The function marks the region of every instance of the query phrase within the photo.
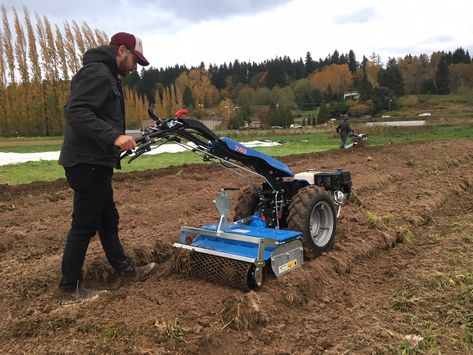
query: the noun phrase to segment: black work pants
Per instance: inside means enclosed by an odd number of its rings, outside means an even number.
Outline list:
[[[344,148],[346,144],[347,136],[348,135],[344,133],[340,133],[341,143],[340,148]]]
[[[62,276],[59,287],[66,291],[72,291],[78,288],[83,278],[82,270],[86,253],[90,240],[98,231],[102,246],[108,260],[115,270],[120,271],[128,270],[134,266],[132,260],[125,255],[118,236],[119,215],[114,202],[112,183],[113,168],[104,166],[85,164],[80,164],[65,168],[65,172],[68,183],[74,191],[72,223],[67,238],[62,261]]]

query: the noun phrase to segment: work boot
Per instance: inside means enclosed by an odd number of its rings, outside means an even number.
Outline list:
[[[123,281],[127,283],[133,283],[138,281],[142,281],[149,277],[155,269],[156,267],[156,263],[152,262],[140,267],[135,266],[129,270],[122,271],[121,270],[120,275]]]
[[[100,295],[109,292],[106,290],[96,290],[86,289],[81,287],[74,291],[67,291],[59,289],[60,304],[64,306],[75,304],[79,304],[97,299]]]

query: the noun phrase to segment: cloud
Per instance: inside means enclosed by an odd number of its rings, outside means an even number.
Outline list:
[[[206,0],[197,1],[193,0],[143,0],[139,2],[134,0],[81,0],[79,7],[76,0],[51,0],[45,1],[23,0],[10,0],[5,7],[9,13],[14,6],[22,15],[23,4],[28,8],[32,16],[37,12],[40,16],[45,15],[54,23],[62,24],[64,20],[75,20],[80,24],[86,21],[93,29],[97,26],[109,34],[119,31],[137,32],[141,34],[150,33],[170,35],[177,32],[186,31],[192,26],[209,21],[218,21],[248,15],[252,16],[273,10],[283,5],[291,3],[296,0],[240,0],[236,1]]]
[[[182,64],[198,66],[200,62],[220,64],[238,59],[259,62],[279,56],[287,55],[293,59],[305,56],[310,51],[313,58],[323,58],[336,49],[341,53],[347,53],[350,49],[354,50],[358,59],[373,52],[381,55],[383,59],[440,50],[454,50],[460,46],[473,53],[472,44],[471,0],[455,0],[455,6],[434,6],[431,0],[400,0],[396,2],[382,2],[374,0],[339,0],[335,2],[319,2],[312,0],[138,0],[81,0],[80,4],[75,0],[0,0],[12,16],[11,7],[15,7],[21,17],[23,3],[27,6],[33,18],[35,13],[47,16],[51,23],[61,26],[65,19],[70,23],[74,19],[79,25],[85,22],[93,29],[98,28],[110,35],[119,31],[132,32],[143,39],[146,56],[154,66]]]
[[[81,0],[79,7],[77,1],[67,0],[52,0],[44,1],[22,0],[9,0],[5,6],[9,12],[13,6],[20,11],[25,4],[32,13],[46,14],[53,17],[78,18],[82,19],[102,17],[119,18],[127,14],[139,14],[134,20],[149,16],[150,12],[159,18],[166,17],[170,20],[184,20],[196,22],[227,18],[242,15],[252,15],[271,10],[285,4],[288,4],[295,0],[240,0],[236,1],[206,0],[197,1],[193,0],[143,0],[139,1],[131,0],[103,0],[99,1],[93,0]]]
[[[447,35],[440,35],[436,36],[433,36],[422,41],[422,44],[430,44],[430,45],[434,44],[435,45],[439,44],[439,45],[455,41],[455,39],[453,36]]]
[[[144,0],[147,4],[171,13],[176,18],[181,18],[197,22],[218,19],[222,19],[235,16],[248,14],[253,15],[268,10],[273,10],[278,6],[292,2],[294,0],[243,0],[233,1],[211,0],[205,0],[197,2],[193,0]]]
[[[353,12],[345,14],[337,15],[334,16],[334,20],[335,24],[343,25],[347,24],[358,23],[365,23],[370,22],[376,19],[377,15],[375,8],[371,7],[364,7]]]

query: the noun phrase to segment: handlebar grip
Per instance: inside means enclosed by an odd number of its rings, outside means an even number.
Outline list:
[[[135,139],[135,142],[138,144],[144,143],[146,140],[145,136],[142,136],[142,137]]]

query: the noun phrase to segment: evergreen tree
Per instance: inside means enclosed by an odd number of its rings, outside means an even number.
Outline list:
[[[330,116],[329,110],[325,102],[323,101],[320,107],[318,114],[317,120],[317,124],[321,124],[326,122],[329,120]]]
[[[277,58],[268,65],[268,69],[266,77],[266,87],[272,88],[278,84],[281,88],[287,84],[286,79],[286,73],[284,69],[284,65],[281,58]]]
[[[308,52],[306,53],[305,66],[305,70],[307,74],[309,74],[313,72],[316,68],[316,64],[312,58],[310,52]]]
[[[435,77],[436,93],[441,95],[445,95],[450,93],[449,84],[449,73],[447,60],[445,55],[443,55],[440,59],[439,63],[438,63],[436,72]]]
[[[141,78],[137,71],[133,71],[127,76],[123,77],[122,81],[124,86],[125,86],[132,89],[136,89],[140,82]]]
[[[329,102],[333,99],[334,95],[331,85],[329,84],[326,91],[325,90],[324,96],[324,100],[328,102]]]
[[[378,73],[378,81],[380,86],[387,87],[393,91],[398,97],[404,95],[404,87],[405,87],[401,72],[397,63],[394,58],[389,60],[386,69],[381,69]]]
[[[331,58],[331,64],[340,64],[340,56],[338,50],[335,50],[332,55]]]
[[[364,101],[365,100],[370,100],[373,94],[373,86],[369,80],[368,79],[366,71],[363,71],[363,75],[361,79],[358,84],[357,88],[360,94],[360,99]]]
[[[212,67],[212,65],[209,69],[209,73],[211,77],[211,81],[214,86],[218,89],[222,89],[224,88],[226,83],[225,80],[228,73],[228,69],[226,63],[222,64],[224,65],[220,65],[217,69],[217,67]]]
[[[304,78],[308,75],[307,74],[304,62],[301,57],[300,59],[292,65],[296,68],[294,68],[294,79],[297,80]]]
[[[354,74],[355,74],[357,67],[358,69],[358,64],[356,61],[355,52],[353,52],[350,48],[350,52],[348,52],[348,68],[349,68],[351,73]]]
[[[363,59],[360,65],[360,66],[364,73],[365,72],[366,72],[368,62],[369,62],[368,58],[365,57],[367,56],[363,56]]]
[[[457,48],[451,55],[451,60],[448,61],[449,65],[451,62],[452,64],[463,63],[468,64],[470,61],[465,50],[461,47],[459,48]]]
[[[191,89],[187,86],[185,86],[183,94],[183,103],[187,109],[193,110],[195,106],[195,102],[193,97]]]
[[[392,90],[386,87],[381,87],[374,89],[372,98],[373,106],[373,113],[379,113],[383,111],[390,110],[394,110],[397,108],[397,104],[396,97]]]
[[[422,82],[419,92],[421,94],[435,94],[436,90],[435,84],[433,80],[431,79],[427,79]]]
[[[340,117],[347,114],[349,110],[349,108],[347,104],[343,101],[338,101],[340,102],[336,102],[333,106],[330,107],[329,112],[330,116],[333,117]]]

